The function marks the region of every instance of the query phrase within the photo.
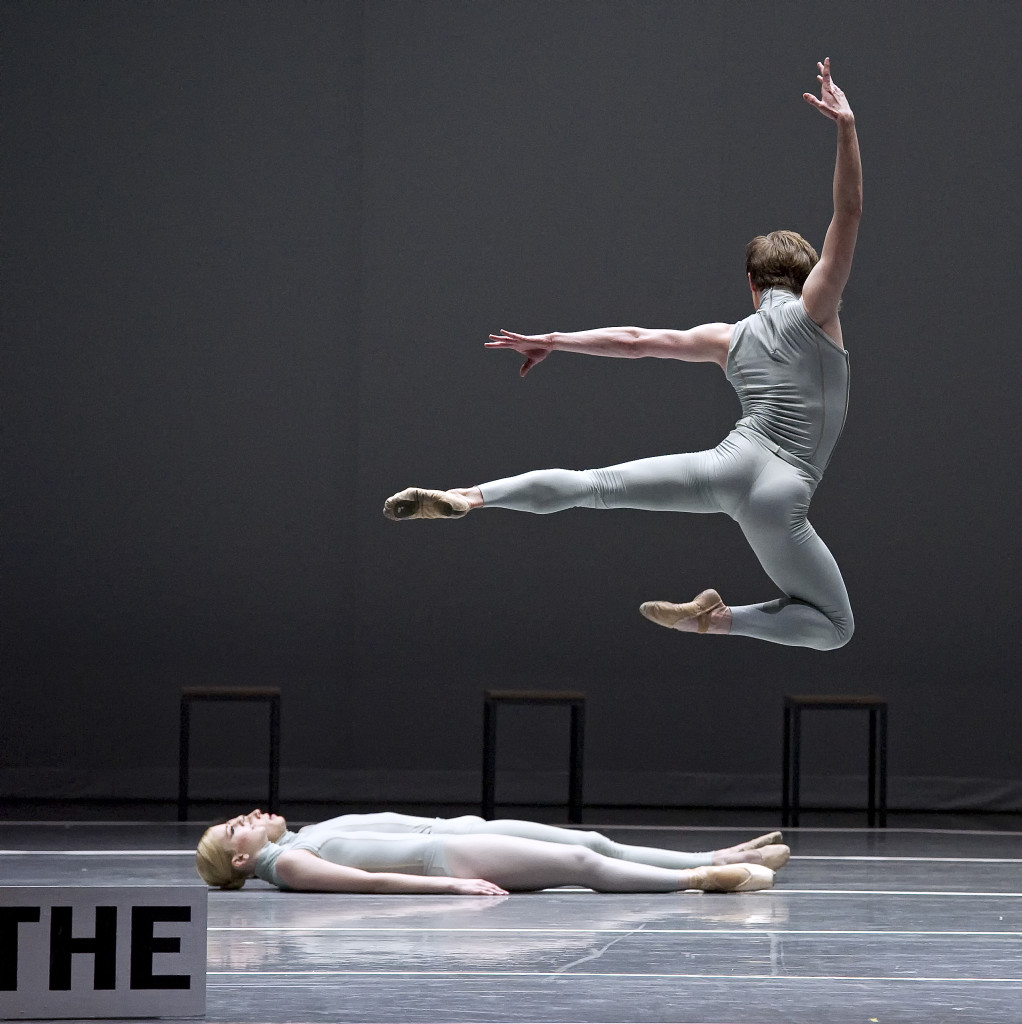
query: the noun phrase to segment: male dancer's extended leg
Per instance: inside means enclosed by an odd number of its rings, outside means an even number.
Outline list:
[[[478,487],[486,506],[543,514],[553,513],[574,507],[603,508],[629,508],[656,511],[681,511],[697,513],[709,513],[723,511],[711,487],[715,474],[716,450],[701,452],[653,457],[604,468],[578,471],[559,469],[539,470],[482,484]]]
[[[394,520],[421,518],[459,518],[475,506],[496,507],[545,515],[575,507],[614,508],[701,513],[728,511],[742,499],[754,477],[755,468],[748,454],[761,455],[764,449],[734,432],[712,450],[647,458],[603,468],[586,470],[544,469],[483,483],[473,488],[458,488],[446,491],[408,488],[386,500],[383,513]]]

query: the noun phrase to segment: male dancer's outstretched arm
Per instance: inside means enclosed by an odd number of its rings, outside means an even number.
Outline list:
[[[552,352],[559,351],[598,356],[625,358],[653,357],[678,359],[693,362],[715,362],[723,368],[726,362],[733,324],[709,323],[687,330],[644,329],[635,327],[617,327],[570,333],[552,333],[530,336],[503,330],[498,335],[491,335],[486,348],[510,348],[526,358],[519,372],[522,377]]]

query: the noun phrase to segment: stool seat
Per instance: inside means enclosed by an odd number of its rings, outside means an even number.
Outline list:
[[[862,708],[870,705],[885,706],[887,701],[882,697],[878,696],[846,695],[786,695],[783,700],[790,706],[800,705],[806,707],[853,708]]]
[[[279,698],[281,694],[280,687],[240,687],[218,686],[190,686],[181,688],[181,697],[191,700],[265,700],[275,697]]]
[[[269,706],[269,791],[267,809],[268,813],[275,813],[279,802],[280,728],[281,691],[279,687],[258,686],[254,687],[234,686],[185,686],[180,689],[178,821],[186,821],[189,797],[190,707],[194,701],[247,701],[266,702]]]
[[[868,801],[867,820],[870,828],[878,821],[881,828],[886,827],[887,797],[887,700],[875,695],[794,695],[784,695],[782,775],[782,826],[797,827],[799,823],[801,755],[801,715],[803,710],[856,710],[869,712],[868,764]]]
[[[507,690],[484,690],[483,758],[481,816],[489,821],[494,818],[495,803],[497,712],[501,705],[569,706],[571,711],[570,728],[569,791],[568,820],[574,824],[582,821],[584,724],[586,693],[578,691]]]
[[[575,691],[548,691],[526,690],[488,690],[484,692],[487,699],[496,700],[507,703],[512,702],[535,703],[549,703],[575,701],[584,701],[586,697],[585,692]]]

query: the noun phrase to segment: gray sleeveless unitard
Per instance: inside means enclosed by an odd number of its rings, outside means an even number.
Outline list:
[[[848,355],[809,318],[799,297],[782,288],[764,291],[758,312],[734,326],[725,373],[741,400],[742,416],[730,434],[714,450],[649,458],[606,468],[582,471],[542,470],[479,485],[486,505],[547,514],[572,507],[623,508],[700,513],[725,512],[738,523],[761,565],[785,597],[756,605],[732,606],[732,634],[827,651],[844,645],[852,635],[853,621],[847,591],[834,558],[807,520],[809,503],[842,431],[848,403]]]
[[[712,863],[712,852],[688,853],[619,844],[596,832],[568,829],[520,820],[487,820],[470,814],[449,819],[412,816],[393,812],[368,814],[347,814],[304,827],[298,833],[287,831],[278,841],[267,843],[256,855],[254,862],[255,876],[286,890],[276,871],[278,857],[288,850],[307,850],[333,863],[367,871],[450,877],[450,870],[444,857],[444,842],[451,836],[501,835],[563,845],[581,846],[615,859],[676,869],[686,869]]]

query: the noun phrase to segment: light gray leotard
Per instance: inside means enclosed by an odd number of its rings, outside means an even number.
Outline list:
[[[288,888],[280,880],[276,871],[276,861],[284,851],[307,850],[333,863],[373,872],[393,872],[403,874],[449,876],[449,869],[444,859],[442,839],[412,823],[406,828],[393,828],[386,820],[357,822],[349,819],[376,817],[368,815],[346,815],[303,828],[299,833],[287,831],[277,842],[267,843],[256,855],[254,868],[257,876],[283,889]]]
[[[619,844],[596,832],[560,828],[538,823],[510,819],[490,821],[469,814],[449,819],[411,816],[392,812],[370,814],[347,814],[304,827],[298,833],[287,831],[278,841],[268,843],[257,853],[254,863],[256,876],[285,890],[276,870],[277,858],[287,850],[308,850],[330,862],[369,871],[450,877],[450,870],[444,858],[444,842],[451,836],[482,835],[502,835],[564,845],[582,846],[615,859],[673,869],[685,869],[712,863],[713,852],[689,853]]]
[[[606,468],[581,471],[557,469],[536,471],[479,485],[486,505],[546,514],[573,507],[622,508],[699,513],[725,512],[738,523],[760,562],[785,597],[759,604],[732,607],[732,633],[787,645],[827,650],[843,646],[852,636],[853,620],[847,592],[836,562],[807,519],[810,501],[842,431],[848,403],[848,355],[810,319],[799,297],[784,288],[770,288],[763,293],[759,310],[733,328],[726,372],[742,403],[742,417],[720,445],[709,451],[653,457]]]
[[[827,465],[843,429],[847,412],[849,376],[847,354],[810,319],[800,299],[786,289],[772,288],[763,293],[759,312],[734,326],[725,375],[738,394],[743,414],[735,428],[767,442],[774,452],[819,479]]]

